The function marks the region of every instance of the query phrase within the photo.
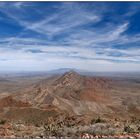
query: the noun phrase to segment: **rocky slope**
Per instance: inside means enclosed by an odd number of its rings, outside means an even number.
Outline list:
[[[5,93],[1,94],[0,99],[0,138],[140,138],[140,119],[139,121],[140,113],[140,95],[139,97],[140,85],[133,80],[133,82],[111,79],[113,78],[102,77],[98,77],[84,76],[79,74],[74,71],[70,71],[61,75],[57,75],[41,80],[34,81],[32,84],[18,90],[18,92],[10,94]]]
[[[18,115],[18,119],[23,116],[33,115],[34,118],[36,113],[41,112],[43,119],[43,112],[55,112],[50,114],[52,114],[55,116],[58,114],[64,113],[68,114],[88,116],[89,118],[95,116],[100,116],[112,118],[123,118],[125,115],[125,118],[135,115],[138,116],[140,115],[139,106],[133,104],[130,99],[129,105],[127,100],[132,98],[132,95],[125,98],[126,93],[124,94],[122,90],[118,95],[112,86],[116,85],[116,81],[109,78],[101,77],[93,77],[85,76],[81,75],[74,71],[69,71],[60,76],[55,76],[42,80],[23,89],[19,92],[11,95],[7,97],[3,96],[0,100],[1,114],[2,112],[2,108],[11,108],[8,113],[6,110],[5,117],[12,118],[10,113],[14,112]],[[133,95],[133,101],[137,97]],[[36,115],[38,120],[39,116]],[[122,92],[124,95],[122,97]],[[22,111],[24,113],[22,116]]]
[[[34,107],[47,109],[52,107],[56,107],[63,111],[64,110],[70,113],[70,112],[75,114],[78,115],[83,115],[87,113],[91,113],[107,112],[111,110],[106,106],[110,104],[111,100],[111,99],[107,94],[112,81],[106,78],[97,78],[92,77],[82,76],[77,73],[73,71],[69,71],[71,72],[67,72],[61,76],[56,78],[49,81],[43,80],[36,84],[26,89],[21,93],[19,95],[19,93],[14,95],[13,98],[26,102],[30,103]]]

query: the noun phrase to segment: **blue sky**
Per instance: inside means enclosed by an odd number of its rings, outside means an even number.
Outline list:
[[[91,71],[140,71],[140,2],[0,2],[0,71],[45,71],[60,68],[73,68]]]

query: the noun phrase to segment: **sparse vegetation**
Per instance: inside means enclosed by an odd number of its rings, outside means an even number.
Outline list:
[[[0,125],[4,125],[6,122],[6,120],[2,120],[4,119],[0,120]]]
[[[140,132],[140,127],[139,125],[137,130]]]
[[[64,125],[64,123],[62,122],[60,122],[56,120],[51,117],[50,118],[49,117],[47,121],[44,125],[45,132],[44,130],[46,137],[53,136],[58,137],[58,138],[62,136]]]
[[[139,101],[139,94],[136,90],[135,96],[131,97],[128,85],[118,86],[112,87],[111,92],[107,85],[110,85],[110,81],[108,78],[96,77],[84,77],[75,72],[75,74],[67,73],[61,77],[57,77],[49,78],[49,84],[47,80],[42,83],[37,84],[25,89],[25,91],[21,90],[22,94],[15,93],[13,98],[12,94],[10,98],[8,98],[4,95],[0,100],[0,112],[8,121],[1,119],[0,122],[0,129],[5,130],[13,131],[10,135],[14,134],[16,138],[81,138],[85,134],[92,136],[94,138],[100,138],[103,136],[114,138],[116,134],[118,137],[122,135],[130,136],[140,132],[140,122],[138,109]],[[23,103],[27,101],[28,104],[29,98],[32,106]],[[111,99],[109,95],[111,95],[114,99]],[[91,121],[92,116],[98,116],[94,117]],[[136,101],[134,104],[135,98],[137,97]],[[114,100],[115,99],[115,103],[114,105]]]
[[[91,124],[100,123],[104,123],[105,121],[103,118],[102,120],[100,116],[96,117],[98,118],[94,118],[91,120]]]
[[[130,133],[134,133],[135,132],[133,128],[132,129],[129,125],[125,125],[124,128],[124,132]]]

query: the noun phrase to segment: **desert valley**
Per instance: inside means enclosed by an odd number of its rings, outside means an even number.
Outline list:
[[[140,91],[140,77],[138,73],[137,76],[129,74],[115,75],[99,74],[83,73],[77,72],[73,70],[67,70],[60,73],[41,73],[29,74],[25,73],[21,74],[1,74],[0,79],[0,137],[3,138],[132,138],[140,138]]]
[[[42,139],[62,139],[73,138],[77,139],[94,138],[140,138],[140,2],[134,1],[71,1],[20,1],[1,1],[0,4],[0,138]]]

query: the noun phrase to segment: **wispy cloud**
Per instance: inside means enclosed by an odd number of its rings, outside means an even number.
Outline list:
[[[32,66],[38,70],[52,69],[58,67],[75,67],[83,69],[96,70],[125,70],[128,68],[132,68],[129,70],[139,70],[140,64],[140,47],[139,49],[140,41],[140,33],[131,34],[129,30],[131,23],[131,17],[135,16],[139,11],[138,7],[133,11],[129,10],[137,6],[134,4],[129,4],[126,11],[122,15],[117,12],[114,12],[111,8],[111,4],[103,3],[94,3],[96,2],[83,4],[84,3],[70,2],[52,3],[48,6],[46,3],[40,4],[41,3],[21,2],[14,2],[7,6],[7,2],[3,2],[5,3],[0,3],[0,12],[6,15],[9,18],[2,18],[1,20],[17,26],[24,28],[14,36],[8,36],[0,37],[0,66],[8,67],[13,65],[13,69],[22,65],[19,63],[27,63],[27,65],[21,67],[21,69],[32,69]],[[115,15],[119,19],[116,23]],[[34,11],[29,13],[32,9]]]

